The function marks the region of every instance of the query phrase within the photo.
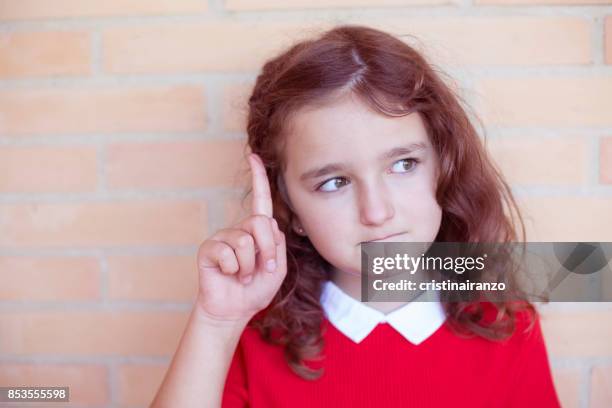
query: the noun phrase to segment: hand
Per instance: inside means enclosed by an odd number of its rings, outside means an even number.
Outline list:
[[[287,272],[285,235],[281,232],[276,221],[273,217],[273,208],[269,182],[262,160],[255,154],[250,154],[248,158],[252,176],[253,196],[250,215],[230,228],[221,229],[201,244],[198,251],[197,262],[199,273],[199,289],[196,305],[205,316],[216,320],[231,321],[247,321],[259,311],[269,305],[285,277]],[[276,265],[272,271],[267,270],[269,260],[274,260]]]

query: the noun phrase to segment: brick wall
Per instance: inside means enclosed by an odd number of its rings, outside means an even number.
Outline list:
[[[150,402],[176,347],[196,290],[195,251],[200,241],[235,219],[246,165],[243,161],[245,98],[262,62],[280,49],[314,30],[346,22],[362,23],[419,39],[404,37],[455,78],[464,97],[485,120],[489,148],[510,181],[527,217],[530,241],[612,241],[612,1],[608,0],[309,0],[170,0],[54,0],[0,0],[0,351],[0,385],[70,385],[74,407],[145,407]],[[544,330],[558,390],[565,408],[612,407],[612,305],[576,303],[542,306]]]

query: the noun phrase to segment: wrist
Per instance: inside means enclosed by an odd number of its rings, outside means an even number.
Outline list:
[[[250,317],[235,318],[222,318],[212,315],[207,312],[196,302],[192,311],[192,318],[199,324],[213,328],[227,330],[238,330],[241,332],[246,326],[250,320]]]

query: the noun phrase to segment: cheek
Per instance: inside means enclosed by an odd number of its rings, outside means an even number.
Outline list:
[[[351,223],[347,221],[348,215],[344,201],[335,197],[324,198],[313,193],[305,191],[301,189],[296,189],[296,191],[290,191],[292,202],[301,223],[310,235],[329,237],[330,235],[339,234]]]
[[[442,209],[433,197],[424,205],[423,212],[422,223],[423,241],[433,241],[438,233],[441,224],[442,216]]]
[[[416,234],[423,235],[423,239],[426,241],[431,234],[437,234],[442,218],[442,210],[435,197],[435,193],[432,189],[429,183],[424,183],[418,188],[414,189],[403,197],[413,197],[408,200],[405,199],[401,200],[402,205],[399,210],[406,216],[411,228]]]
[[[361,260],[359,253],[359,248],[356,244],[357,239],[354,233],[354,224],[351,220],[347,219],[348,215],[339,211],[314,214],[310,214],[304,224],[309,232],[308,238],[319,254],[331,264],[342,270],[349,271],[356,274],[360,274]]]
[[[332,242],[336,239],[349,233],[351,222],[348,211],[331,210],[325,205],[315,205],[308,207],[301,218],[302,223],[311,237],[311,241],[315,240],[319,242]]]

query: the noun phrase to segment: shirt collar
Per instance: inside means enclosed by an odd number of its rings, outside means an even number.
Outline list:
[[[378,311],[353,298],[340,289],[336,284],[329,280],[324,283],[320,300],[324,311],[329,321],[341,332],[356,343],[360,343],[380,323],[386,322],[396,330],[411,343],[418,345],[432,335],[444,323],[446,316],[437,295],[435,301],[413,301],[387,314]]]

